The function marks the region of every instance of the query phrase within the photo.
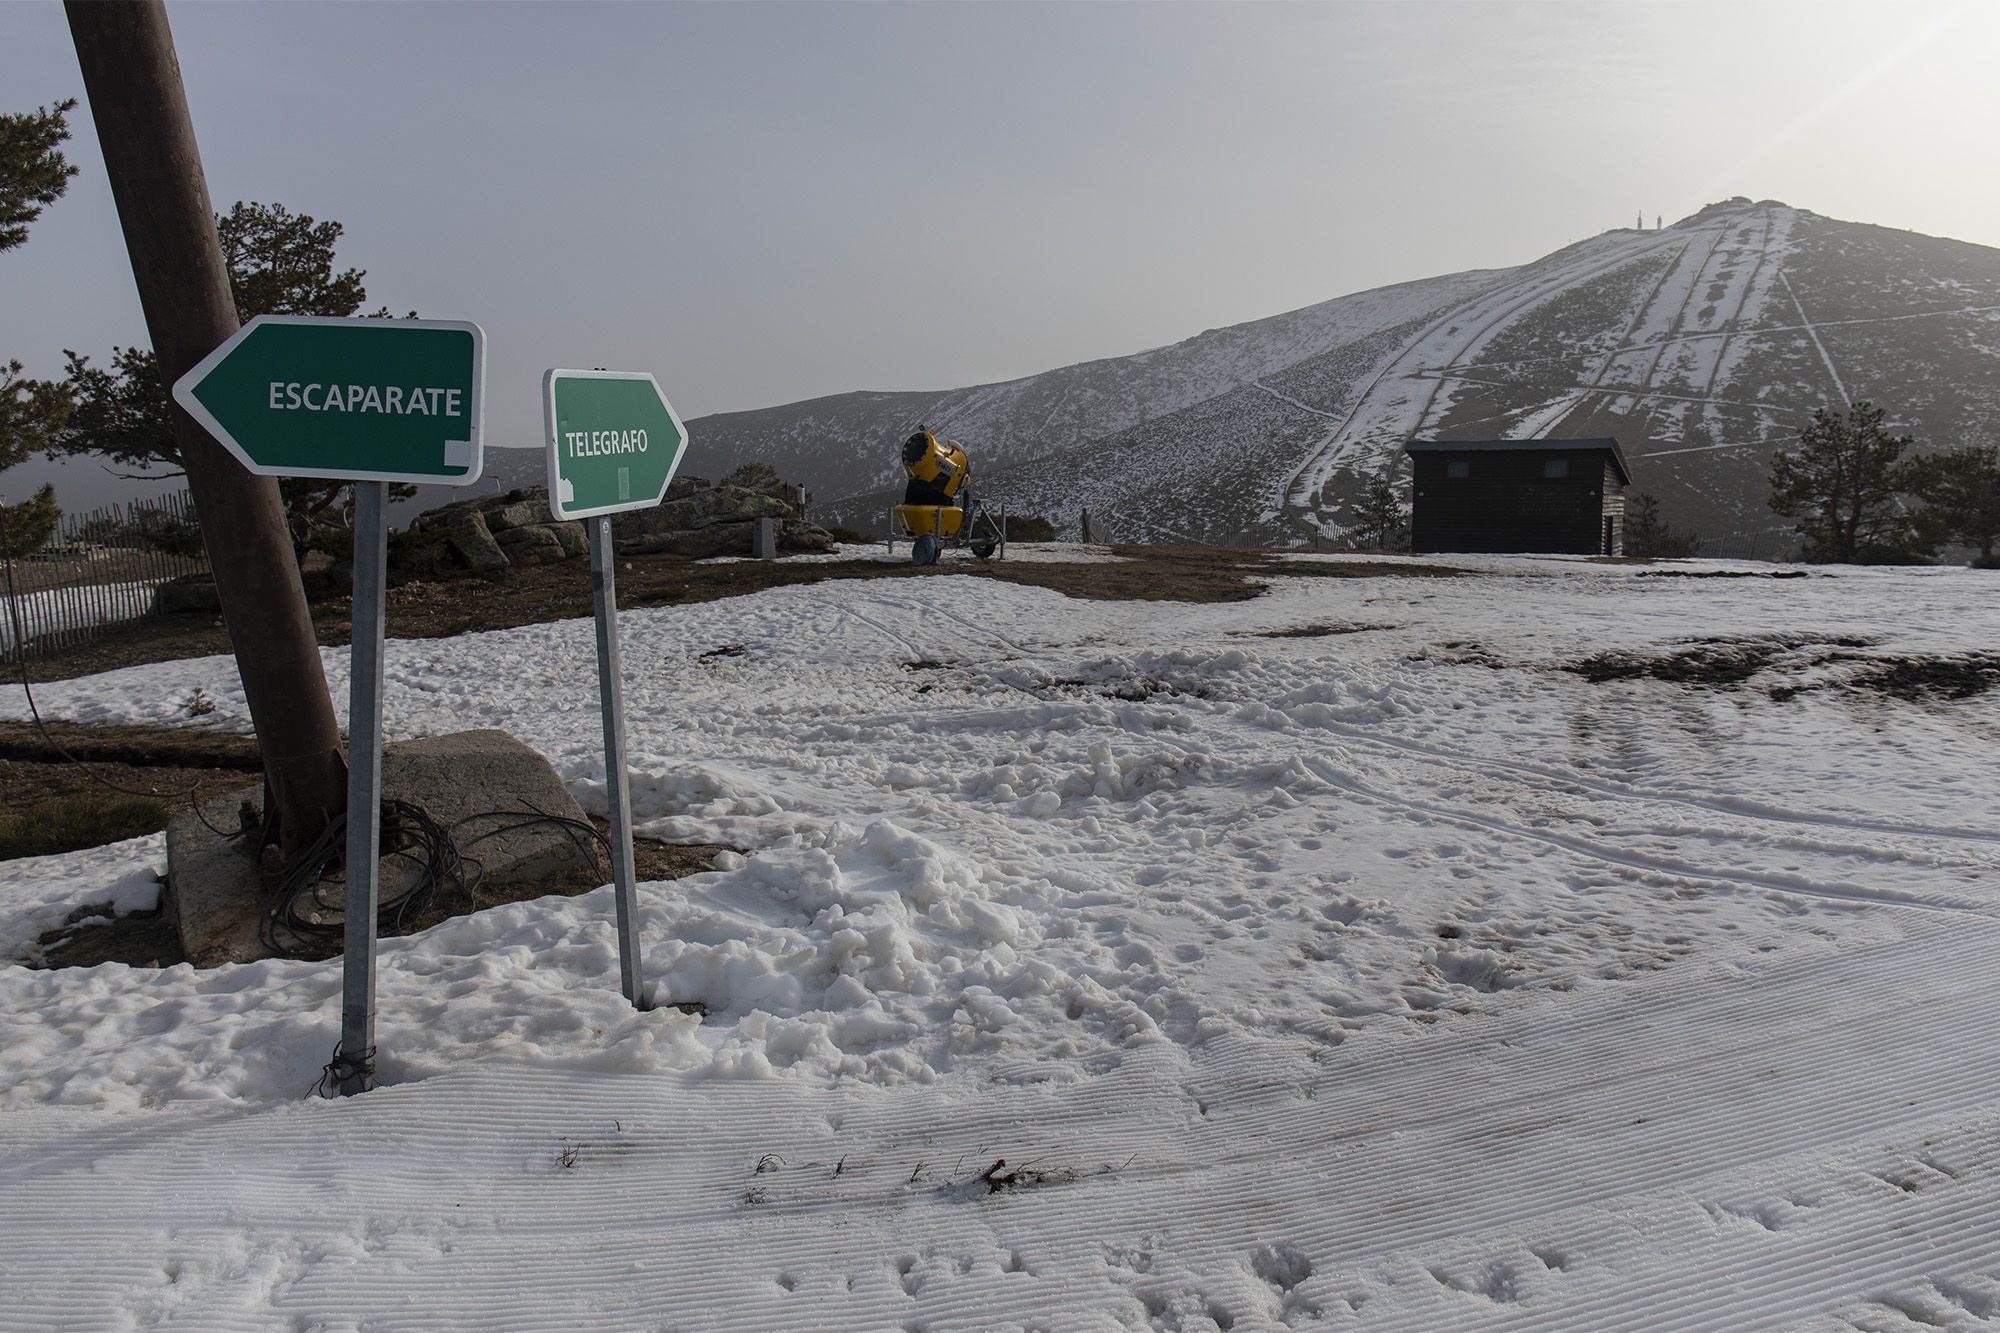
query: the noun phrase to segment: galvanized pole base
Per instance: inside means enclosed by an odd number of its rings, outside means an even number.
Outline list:
[[[616,620],[614,553],[609,516],[586,520],[591,560],[597,654],[607,782],[607,793],[622,993],[639,1010],[650,1008],[643,994],[622,689],[622,666]]]
[[[342,1035],[335,1067],[337,1093],[345,1096],[365,1092],[375,1087],[375,965],[379,888],[383,663],[386,557],[385,483],[378,481],[354,482],[355,504],[350,663],[349,761],[345,864],[346,894],[344,933]]]

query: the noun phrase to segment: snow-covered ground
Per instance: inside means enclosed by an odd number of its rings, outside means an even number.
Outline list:
[[[1858,684],[1886,660],[1967,654],[2000,638],[1991,576],[1956,570],[1824,569],[1805,579],[1653,577],[1662,570],[1555,559],[1459,559],[1463,578],[1317,578],[1337,557],[1296,557],[1299,576],[1244,604],[1089,602],[979,578],[835,582],[623,617],[635,802],[646,832],[744,847],[713,873],[641,889],[651,1013],[621,1004],[608,891],[497,908],[382,947],[379,1091],[337,1104],[306,1097],[338,1033],[338,963],[0,973],[0,1327],[864,1329],[1921,1328],[2000,1322],[2000,790],[1992,780],[2000,696],[1903,698]],[[603,806],[588,622],[389,645],[389,735],[504,726],[547,755],[587,806]],[[0,942],[22,957],[40,926],[89,901],[140,905],[161,844],[0,864]],[[171,725],[196,684],[244,726],[229,662],[208,658],[37,687],[49,716]],[[1564,671],[1601,651],[1670,658],[1699,641],[1767,663],[1732,686]],[[327,652],[329,677],[344,696],[346,653]]]

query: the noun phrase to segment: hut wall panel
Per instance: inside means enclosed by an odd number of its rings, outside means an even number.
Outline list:
[[[1574,454],[1556,449],[1467,453],[1456,458],[1445,453],[1412,454],[1414,490],[1411,548],[1419,552],[1539,552],[1595,554],[1603,550],[1605,517],[1615,517],[1614,546],[1622,540],[1623,492],[1610,465],[1598,453]],[[1559,457],[1570,460],[1570,477],[1554,480],[1543,476],[1545,462]],[[1460,479],[1448,478],[1448,462],[1467,461],[1470,475]]]

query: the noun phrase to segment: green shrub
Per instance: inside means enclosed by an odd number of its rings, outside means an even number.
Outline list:
[[[166,806],[157,800],[94,790],[41,800],[0,818],[0,859],[53,854],[99,846],[165,829],[170,814]]]
[[[1056,530],[1052,522],[1044,517],[1036,515],[1010,515],[1006,517],[1005,530],[1008,541],[1033,542],[1046,542],[1056,540]]]

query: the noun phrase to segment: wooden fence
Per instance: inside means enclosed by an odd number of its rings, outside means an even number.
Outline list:
[[[103,634],[109,627],[159,614],[159,587],[183,575],[206,573],[208,566],[191,497],[183,492],[157,499],[136,501],[63,517],[52,540],[40,550],[5,562],[4,579],[0,579],[0,646],[6,660],[49,656]]]

